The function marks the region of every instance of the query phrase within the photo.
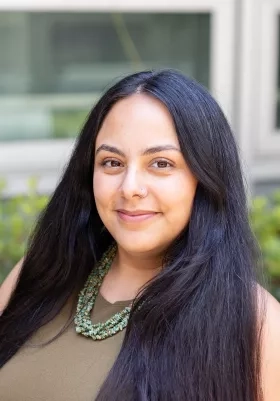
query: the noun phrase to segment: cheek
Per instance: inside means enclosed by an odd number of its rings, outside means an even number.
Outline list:
[[[163,206],[163,211],[165,211],[165,216],[169,226],[172,227],[171,231],[175,233],[181,230],[185,227],[189,220],[196,190],[197,184],[195,180],[188,180],[178,177],[178,179],[172,180],[171,184],[157,192],[160,194],[161,203]]]
[[[110,185],[106,184],[106,180],[104,180],[104,178],[101,173],[96,172],[93,176],[93,184],[94,196],[97,207],[99,205],[103,207],[108,204],[108,203],[112,197],[113,189],[112,191],[113,187]]]
[[[177,177],[173,177],[168,182],[164,182],[163,185],[157,185],[156,192],[161,199],[161,203],[165,205],[167,209],[174,211],[175,207],[179,207],[187,210],[192,207],[192,205],[195,194],[197,183],[195,179],[190,179],[180,175]]]

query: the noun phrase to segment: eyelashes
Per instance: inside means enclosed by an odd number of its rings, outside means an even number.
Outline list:
[[[174,163],[171,162],[171,161],[164,159],[160,158],[162,159],[157,159],[152,162],[149,166],[157,170],[163,170],[170,169],[174,167]],[[123,163],[118,160],[114,159],[104,159],[106,160],[102,160],[100,164],[101,166],[110,169],[119,169],[123,167]]]
[[[116,168],[120,167],[120,166],[116,164],[120,164],[122,163],[118,161],[113,159],[106,159],[108,160],[103,160],[100,164],[102,165],[100,166],[112,168]],[[108,163],[112,163],[111,167],[110,165],[109,167]]]
[[[158,169],[171,168],[175,166],[170,162],[164,159],[160,159],[155,161],[154,161],[153,165],[156,164],[158,164]]]

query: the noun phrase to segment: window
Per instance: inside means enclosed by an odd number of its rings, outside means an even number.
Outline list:
[[[15,194],[26,190],[26,179],[35,174],[40,177],[39,191],[51,193],[73,148],[74,139],[80,130],[86,116],[101,92],[117,78],[142,68],[175,67],[195,78],[207,86],[221,105],[230,121],[234,121],[234,76],[235,60],[234,56],[235,12],[236,0],[174,0],[170,1],[154,0],[98,0],[94,1],[88,0],[42,0],[38,2],[27,0],[1,0],[0,8],[0,176],[6,178],[8,185],[5,194]]]
[[[107,13],[4,12],[0,14],[0,103],[0,141],[75,137],[93,104],[102,91],[116,78],[143,69],[167,67],[177,68],[208,86],[210,74],[210,29],[211,19],[208,13]]]

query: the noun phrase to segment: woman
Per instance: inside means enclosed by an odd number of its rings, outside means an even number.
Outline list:
[[[13,271],[2,288],[2,302],[7,304],[0,321],[0,392],[2,401],[49,400],[148,401],[280,401],[280,305],[257,284],[255,246],[248,222],[246,201],[236,146],[229,126],[220,108],[207,91],[195,82],[174,71],[164,70],[157,72],[141,72],[125,78],[108,90],[92,111],[83,129],[67,168],[38,224],[23,262]]]

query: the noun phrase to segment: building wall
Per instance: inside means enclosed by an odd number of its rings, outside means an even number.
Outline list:
[[[267,193],[280,186],[280,141],[279,108],[279,63],[278,59],[279,53],[279,22],[280,0],[245,0],[239,2],[237,24],[239,31],[239,45],[237,51],[237,57],[239,61],[238,76],[237,80],[238,90],[235,97],[237,106],[237,128],[240,139],[239,143],[245,163],[249,179],[253,186],[254,193]]]
[[[256,194],[280,186],[280,119],[278,71],[279,21],[280,0],[133,0],[81,1],[62,0],[52,1],[3,0],[0,4],[0,52],[5,55],[0,60],[0,175],[8,181],[7,195],[25,191],[27,178],[34,174],[40,176],[39,189],[43,192],[51,192],[71,152],[75,138],[88,112],[104,88],[116,78],[131,72],[145,68],[174,67],[197,79],[209,88],[224,110],[235,132],[240,149],[247,178]]]

